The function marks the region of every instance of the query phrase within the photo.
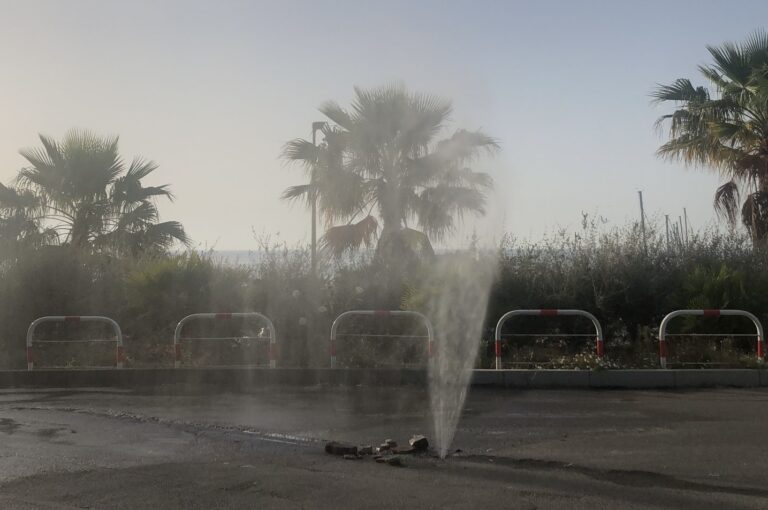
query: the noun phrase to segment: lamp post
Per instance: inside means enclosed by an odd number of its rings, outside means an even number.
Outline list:
[[[311,209],[311,249],[310,254],[311,272],[308,283],[307,294],[308,309],[306,315],[306,343],[304,351],[306,355],[312,357],[312,349],[318,343],[313,341],[315,325],[315,317],[317,306],[317,213],[317,195],[315,185],[315,173],[317,169],[317,159],[316,157],[314,163],[310,177],[310,184],[309,188]],[[317,146],[316,135],[318,131],[322,131],[326,123],[322,121],[312,122],[312,143],[316,150]]]
[[[311,220],[311,272],[313,277],[316,277],[317,273],[317,234],[316,230],[317,214],[317,199],[314,180],[315,180],[315,169],[313,168],[310,179]],[[322,130],[326,123],[322,121],[312,122],[312,143],[315,148],[317,147],[316,140],[316,135],[317,131]]]

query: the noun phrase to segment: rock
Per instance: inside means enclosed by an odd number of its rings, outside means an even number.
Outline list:
[[[325,448],[325,452],[329,454],[336,455],[357,455],[358,451],[357,446],[349,444],[332,441],[326,444]]]
[[[359,447],[358,452],[359,455],[372,455],[373,453],[373,447],[370,445],[366,445]]]
[[[420,451],[424,451],[428,449],[429,445],[428,441],[426,437],[422,435],[415,435],[409,440],[409,444],[416,450]]]
[[[377,447],[376,452],[379,453],[385,453],[389,451],[390,451],[391,448],[389,444],[384,443]]]
[[[391,439],[386,439],[384,443],[385,444],[389,446],[391,448],[393,448],[397,446],[397,442]]]
[[[405,446],[398,446],[393,448],[392,451],[395,454],[411,454],[416,452],[416,449],[412,446],[407,446],[403,445]]]

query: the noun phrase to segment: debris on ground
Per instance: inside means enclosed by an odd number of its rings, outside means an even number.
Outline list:
[[[325,447],[325,451],[330,454],[342,456],[345,460],[362,460],[364,456],[371,455],[375,462],[392,466],[401,467],[406,467],[401,455],[406,455],[422,453],[427,453],[429,450],[429,443],[426,437],[422,435],[413,435],[406,445],[398,446],[398,443],[392,439],[387,439],[379,446],[375,448],[371,445],[356,446],[351,444],[333,441],[327,443]]]
[[[402,462],[402,458],[398,456],[378,456],[374,458],[377,463],[386,464],[392,466],[399,467],[403,467],[406,465]]]
[[[426,437],[422,435],[415,435],[409,440],[409,444],[416,450],[420,451],[424,451],[428,449],[429,443]]]
[[[350,444],[331,441],[326,444],[325,448],[325,452],[334,455],[357,455],[358,451],[357,446]]]

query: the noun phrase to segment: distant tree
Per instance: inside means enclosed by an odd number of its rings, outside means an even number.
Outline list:
[[[284,192],[283,199],[311,201],[310,190],[315,189],[319,209],[328,227],[321,244],[336,256],[376,243],[376,255],[390,260],[410,254],[432,254],[431,240],[440,240],[453,231],[457,222],[467,213],[484,214],[486,193],[493,185],[490,177],[469,167],[483,152],[492,153],[498,150],[497,141],[480,131],[457,130],[446,139],[435,140],[446,126],[452,111],[451,102],[429,95],[409,92],[401,86],[387,86],[370,90],[355,88],[355,97],[348,111],[332,101],[321,106],[320,110],[331,122],[323,129],[324,141],[316,147],[306,139],[294,139],[285,145],[283,156],[288,160],[302,163],[309,173],[310,183],[291,187]]]
[[[658,119],[657,125],[668,129],[669,140],[657,150],[661,157],[682,161],[687,164],[712,167],[728,180],[715,192],[714,205],[718,213],[734,226],[740,218],[754,241],[765,241],[768,237],[768,33],[757,31],[740,44],[726,43],[718,47],[707,46],[714,63],[699,66],[699,71],[712,87],[696,86],[688,79],[681,78],[669,85],[661,85],[652,94],[656,102],[663,103],[671,102],[677,106],[676,110]]]
[[[42,244],[66,244],[77,248],[126,254],[134,254],[150,250],[163,250],[178,242],[188,244],[189,240],[181,224],[175,221],[160,222],[155,200],[159,197],[173,199],[168,186],[143,186],[141,180],[158,167],[154,162],[136,158],[127,167],[118,153],[118,139],[99,137],[87,131],[71,130],[61,142],[40,134],[41,148],[25,149],[19,152],[30,164],[18,173],[16,188],[0,186],[0,226],[3,238]]]

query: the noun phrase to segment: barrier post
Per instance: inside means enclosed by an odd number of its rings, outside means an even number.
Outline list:
[[[544,317],[559,316],[581,316],[590,320],[595,328],[596,336],[596,342],[595,351],[598,358],[604,358],[604,338],[602,328],[599,322],[595,316],[587,311],[574,309],[531,309],[527,310],[513,310],[505,313],[499,320],[496,325],[494,350],[495,358],[495,370],[502,370],[502,350],[501,339],[502,327],[507,320],[515,316],[540,316]]]
[[[272,322],[267,316],[257,312],[237,312],[233,313],[199,313],[191,314],[183,318],[178,322],[174,332],[173,346],[174,360],[174,368],[180,368],[182,359],[181,334],[183,326],[187,323],[193,320],[205,319],[214,320],[228,320],[241,317],[248,318],[256,318],[264,321],[269,332],[268,360],[270,368],[276,368],[277,364],[277,354],[276,331]]]
[[[731,316],[740,316],[745,317],[752,321],[755,326],[757,340],[756,351],[758,363],[763,363],[765,355],[764,342],[764,332],[763,327],[758,318],[748,311],[731,309],[690,309],[688,310],[676,310],[666,315],[662,320],[659,329],[659,353],[660,365],[663,369],[667,368],[668,360],[668,346],[666,330],[670,321],[674,318],[680,316],[706,316],[710,317]]]
[[[420,319],[426,327],[427,331],[427,354],[430,359],[434,357],[435,353],[435,342],[433,326],[430,320],[423,314],[419,312],[407,310],[351,310],[341,313],[333,322],[331,328],[329,348],[331,368],[335,368],[337,363],[337,344],[336,340],[338,332],[339,325],[342,319],[352,316],[369,316],[384,317],[399,316],[414,317]]]
[[[116,350],[115,353],[115,365],[117,369],[123,368],[124,356],[124,349],[122,332],[120,327],[117,322],[108,317],[102,316],[46,316],[35,319],[28,328],[26,338],[26,348],[27,370],[34,370],[34,353],[33,349],[34,337],[34,332],[38,325],[47,322],[100,322],[105,323],[111,326],[115,333]],[[73,341],[56,341],[63,343],[70,343]]]

